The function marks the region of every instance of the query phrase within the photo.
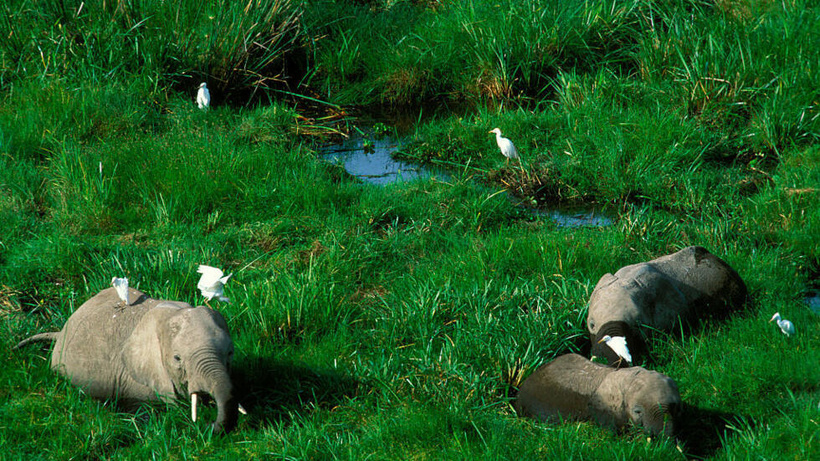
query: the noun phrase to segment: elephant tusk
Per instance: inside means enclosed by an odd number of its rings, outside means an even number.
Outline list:
[[[197,416],[197,411],[198,397],[196,393],[192,393],[191,396],[191,416],[193,421],[196,422]]]
[[[241,414],[246,415],[248,414],[244,407],[240,404],[238,404],[238,410]]]

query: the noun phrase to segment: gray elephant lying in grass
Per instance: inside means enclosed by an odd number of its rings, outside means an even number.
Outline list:
[[[138,290],[130,289],[131,306],[122,301],[114,288],[107,288],[88,300],[73,313],[60,332],[38,334],[19,343],[16,348],[38,341],[54,341],[51,366],[91,396],[100,399],[114,399],[126,409],[146,401],[174,401],[177,395],[191,396],[192,416],[195,421],[198,395],[210,395],[218,406],[218,415],[213,427],[215,432],[229,431],[235,427],[240,406],[234,396],[229,371],[234,349],[224,316],[208,307],[193,307],[187,303],[153,299]]]
[[[618,369],[595,363],[577,354],[566,354],[536,369],[520,386],[514,407],[519,416],[535,418],[541,421],[582,420],[592,420],[602,426],[619,430],[633,424],[654,436],[663,433],[669,436],[674,435],[681,404],[680,394],[674,381],[665,375],[639,367]]]
[[[625,337],[635,362],[645,351],[645,331],[641,327],[665,331],[674,330],[681,321],[686,322],[697,317],[720,317],[740,309],[747,301],[748,294],[746,286],[738,273],[725,262],[702,247],[690,246],[679,251],[653,260],[623,267],[614,274],[605,274],[598,282],[590,298],[587,325],[592,345],[592,355],[606,358],[610,364],[619,362],[618,356],[601,339],[608,335]]]

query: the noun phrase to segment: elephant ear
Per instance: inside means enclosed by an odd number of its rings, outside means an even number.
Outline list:
[[[605,273],[599,280],[593,290],[597,289],[601,289],[617,281],[618,277],[610,273]]]
[[[175,392],[173,382],[164,365],[162,355],[162,337],[167,324],[180,308],[175,306],[157,306],[145,314],[123,345],[122,355],[126,373],[134,383],[145,387],[149,397],[173,398]]]
[[[606,273],[601,277],[593,290],[588,303],[589,307],[587,319],[587,323],[588,331],[592,334],[598,331],[601,325],[599,324],[596,325],[596,321],[600,322],[601,320],[596,318],[597,311],[604,309],[607,304],[606,302],[602,302],[599,298],[608,296],[606,288],[616,282],[618,278],[610,273]]]

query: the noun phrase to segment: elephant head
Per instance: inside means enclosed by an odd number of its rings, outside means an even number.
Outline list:
[[[650,372],[655,374],[655,378],[644,380],[635,380],[633,384],[635,388],[627,402],[631,422],[645,431],[653,435],[664,434],[670,437],[676,434],[676,426],[681,407],[681,399],[675,382],[671,379],[658,373]]]
[[[619,427],[623,427],[630,423],[641,428],[646,432],[654,436],[662,433],[668,436],[674,436],[681,405],[681,398],[674,380],[660,373],[636,367],[627,369],[615,370],[606,377],[598,389],[592,403],[597,409],[594,413],[598,416],[599,424]]]
[[[231,431],[237,423],[238,403],[233,394],[230,370],[234,349],[227,325],[222,315],[208,307],[192,307],[184,303],[170,302],[161,302],[144,315],[124,344],[123,355],[126,370],[134,381],[159,392],[161,398],[167,400],[175,395],[191,397],[192,420],[196,421],[199,396],[209,395],[217,403],[218,413],[214,428],[214,432]]]

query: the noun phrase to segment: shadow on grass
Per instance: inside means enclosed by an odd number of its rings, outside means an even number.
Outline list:
[[[651,369],[668,364],[672,358],[672,354],[658,354],[652,352],[669,346],[664,343],[673,344],[677,347],[684,345],[689,338],[700,336],[710,329],[724,325],[732,319],[744,319],[753,316],[757,308],[754,298],[749,295],[740,307],[721,311],[709,315],[695,316],[686,321],[677,323],[675,327],[667,331],[659,330],[646,325],[641,326],[646,335],[644,342],[640,347],[644,353],[640,359],[635,361],[635,365],[640,365]]]
[[[684,451],[688,459],[705,459],[713,457],[722,447],[727,428],[735,421],[742,417],[736,414],[698,408],[690,405],[683,405],[677,437],[683,444]]]
[[[307,413],[319,408],[330,409],[361,393],[363,388],[363,384],[335,370],[313,368],[291,363],[277,361],[263,357],[249,358],[244,369],[234,369],[232,374],[237,396],[250,415],[250,426],[257,427],[272,421],[288,420],[291,413]]]

